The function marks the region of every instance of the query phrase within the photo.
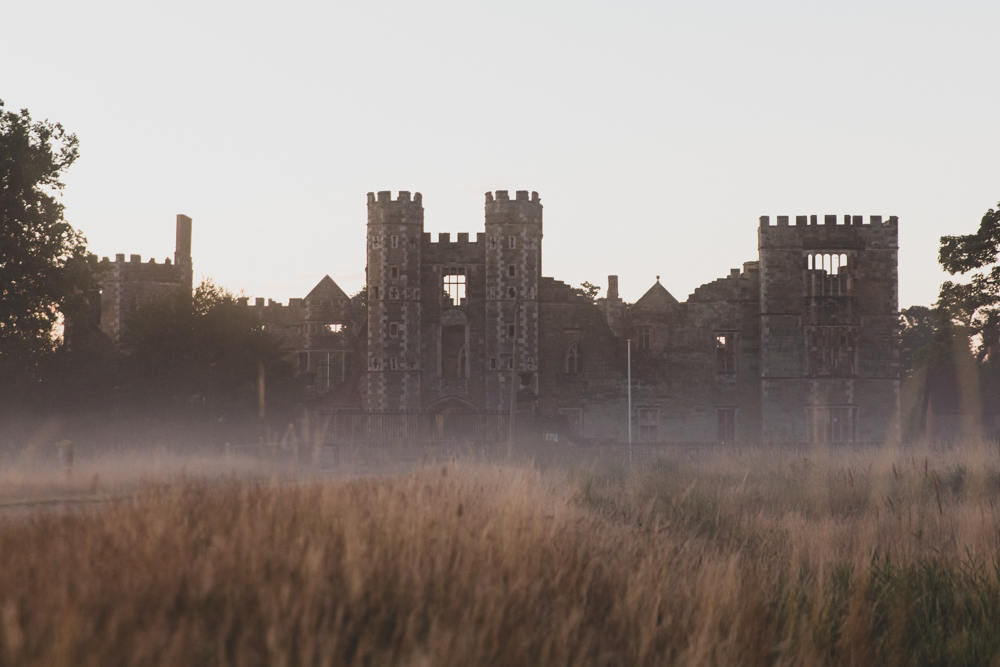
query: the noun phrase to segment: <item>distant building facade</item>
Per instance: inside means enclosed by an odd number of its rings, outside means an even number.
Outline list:
[[[192,232],[192,218],[179,213],[176,217],[175,251],[173,261],[169,258],[158,264],[154,258],[143,264],[140,255],[131,255],[127,263],[124,254],[117,254],[114,263],[107,256],[98,264],[102,271],[100,285],[100,329],[113,339],[117,339],[124,327],[125,318],[143,301],[185,289],[190,292],[193,286],[193,270],[191,250]]]
[[[280,337],[325,410],[385,414],[494,415],[516,410],[518,423],[533,423],[574,440],[625,440],[629,423],[626,375],[629,346],[632,354],[632,430],[637,441],[686,443],[741,442],[883,443],[899,440],[898,218],[829,216],[760,217],[757,258],[703,286],[681,303],[657,280],[634,305],[621,300],[617,276],[609,276],[605,297],[596,300],[542,273],[543,208],[537,192],[486,193],[484,232],[437,235],[425,233],[421,194],[368,193],[366,290],[350,298],[326,275],[307,296],[284,305],[258,298],[252,305],[267,330]],[[191,218],[178,215],[175,263],[109,262],[102,297],[102,329],[115,336],[123,313],[147,294],[191,284]]]
[[[760,218],[758,259],[699,289],[681,304],[658,281],[633,305],[619,298],[617,277],[610,276],[606,296],[594,302],[563,283],[542,276],[542,206],[537,193],[500,191],[486,194],[485,231],[475,236],[440,234],[436,241],[423,232],[422,195],[400,192],[395,201],[388,191],[368,194],[366,366],[360,374],[360,408],[367,411],[488,412],[516,409],[522,418],[550,420],[577,438],[623,439],[627,431],[626,348],[630,339],[633,351],[633,430],[639,440],[685,442],[743,441],[880,442],[899,439],[899,394],[897,282],[898,218],[824,217]]]

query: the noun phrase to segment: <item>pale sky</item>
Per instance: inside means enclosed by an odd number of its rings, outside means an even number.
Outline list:
[[[757,256],[756,231],[760,215],[898,215],[900,220],[900,306],[932,303],[944,276],[935,262],[939,235],[974,232],[983,213],[1000,199],[1000,51],[996,48],[999,2],[745,2],[302,2],[143,2],[7,0],[0,12],[0,92],[8,109],[28,108],[35,117],[59,121],[81,138],[81,158],[67,176],[67,217],[100,256],[172,257],[176,213],[194,218],[194,272],[238,292],[282,300],[303,296],[326,273],[351,294],[364,284],[366,192],[382,190],[422,192],[427,232],[481,232],[486,190],[537,190],[544,207],[544,274],[575,285],[586,280],[606,287],[606,275],[618,274],[623,298],[634,302],[659,276],[678,299]]]

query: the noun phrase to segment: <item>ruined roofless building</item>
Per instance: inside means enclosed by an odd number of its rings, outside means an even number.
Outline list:
[[[898,440],[897,219],[838,217],[799,216],[792,226],[784,215],[772,226],[766,216],[760,220],[758,259],[699,289],[681,303],[658,281],[633,305],[619,299],[617,277],[610,276],[607,296],[594,303],[565,284],[542,276],[542,206],[537,193],[499,191],[485,195],[485,231],[471,240],[468,234],[430,236],[423,231],[422,195],[401,191],[395,200],[385,191],[368,195],[367,276],[367,332],[362,342],[365,367],[357,366],[361,409],[368,412],[491,413],[515,408],[520,416],[581,439],[623,440],[627,432],[625,341],[633,344],[633,427],[638,439],[652,442],[783,441],[831,443],[880,442]]]
[[[520,395],[522,402],[532,403],[538,392],[537,366],[539,331],[538,293],[541,267],[542,209],[537,193],[518,192],[512,201],[504,190],[487,196],[485,232],[473,239],[461,232],[453,242],[448,234],[441,234],[436,242],[423,232],[422,195],[402,191],[394,201],[388,192],[368,195],[368,364],[363,407],[370,411],[502,411],[510,408],[512,368],[516,373],[515,397]]]
[[[326,275],[309,294],[286,305],[257,299],[252,307],[268,331],[279,337],[327,411],[438,414],[446,425],[450,415],[502,414],[514,407],[518,421],[577,440],[624,441],[628,428],[626,365],[628,340],[632,344],[633,431],[638,441],[687,443],[746,442],[880,443],[899,439],[898,307],[897,302],[898,219],[826,216],[760,217],[758,258],[695,290],[685,301],[678,301],[658,279],[633,305],[620,299],[617,276],[609,276],[607,294],[594,302],[564,283],[542,275],[543,208],[537,192],[486,193],[484,231],[475,235],[425,234],[422,196],[402,191],[394,200],[389,192],[368,195],[366,298],[348,296]],[[138,256],[102,261],[101,328],[113,337],[120,333],[123,317],[143,299],[192,286],[190,217],[178,215],[175,261],[142,263]]]
[[[192,232],[192,218],[178,213],[176,221],[175,251],[173,262],[168,258],[159,265],[154,258],[143,264],[140,255],[131,255],[127,263],[124,254],[117,254],[114,262],[105,256],[99,264],[102,274],[100,285],[100,329],[112,339],[117,339],[123,328],[124,320],[136,306],[147,299],[172,293],[180,289],[192,291],[193,269],[191,252]]]
[[[328,404],[342,405],[347,409],[356,408],[358,403],[355,378],[351,372],[358,327],[358,309],[330,277],[326,276],[303,298],[293,298],[285,305],[258,297],[251,307],[248,298],[240,297],[239,302],[254,309],[265,330],[279,338],[301,374],[306,374],[313,392],[324,397]],[[158,263],[153,259],[143,263],[139,255],[131,255],[127,262],[124,254],[117,254],[114,263],[105,257],[99,265],[102,271],[99,297],[100,329],[113,340],[118,338],[130,313],[143,301],[183,291],[191,294],[193,287],[192,240],[192,218],[179,213],[176,217],[176,237],[174,259]]]

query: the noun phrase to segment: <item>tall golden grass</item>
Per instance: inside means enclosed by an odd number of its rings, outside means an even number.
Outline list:
[[[947,453],[890,451],[800,453],[734,449],[694,458],[677,454],[641,464],[540,472],[528,466],[429,465],[403,475],[349,479],[298,479],[248,467],[237,474],[194,475],[191,466],[139,482],[118,480],[116,497],[103,502],[5,513],[0,521],[0,663],[22,665],[760,665],[990,664],[1000,651],[1000,536],[998,455],[984,447],[970,447]],[[7,474],[0,487],[42,488],[40,479]]]

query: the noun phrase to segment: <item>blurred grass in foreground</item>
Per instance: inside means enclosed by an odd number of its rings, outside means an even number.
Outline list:
[[[693,458],[679,455],[629,469],[615,466],[540,473],[530,468],[464,465],[430,466],[403,475],[324,481],[272,476],[251,468],[210,478],[193,476],[191,467],[137,483],[117,482],[128,494],[103,503],[5,514],[0,523],[0,663],[23,665],[523,665],[762,664],[899,665],[990,664],[1000,655],[1000,480],[997,453],[972,447],[948,453],[864,451],[803,454],[763,450],[731,450]],[[1,489],[19,478],[6,474]]]

